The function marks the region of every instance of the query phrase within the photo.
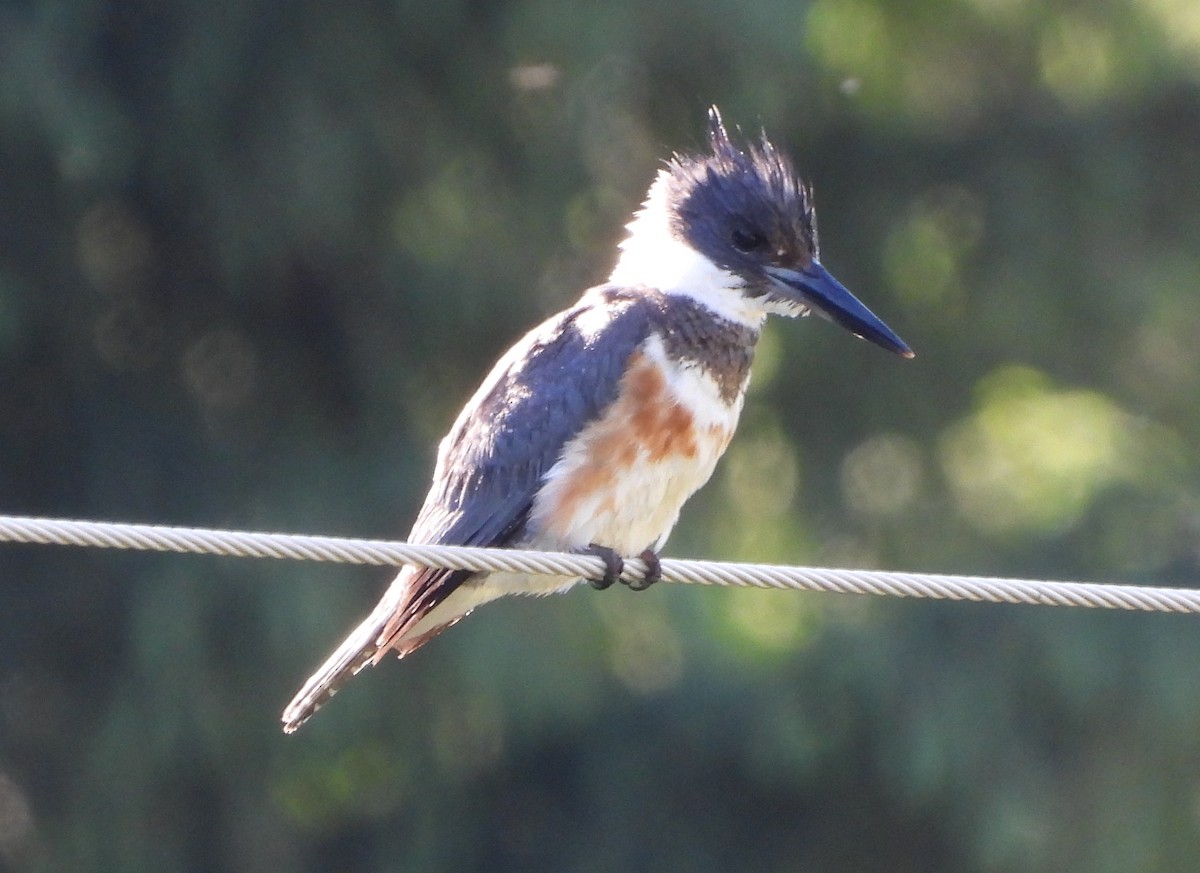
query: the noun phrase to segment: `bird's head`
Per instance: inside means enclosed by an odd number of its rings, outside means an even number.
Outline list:
[[[696,256],[713,267],[722,280],[716,283],[723,291],[737,294],[754,311],[794,316],[813,312],[890,351],[912,358],[909,347],[820,264],[811,191],[798,178],[787,157],[776,149],[765,136],[741,149],[732,141],[715,106],[709,112],[709,151],[701,154],[675,154],[656,179],[645,206],[630,227],[630,237],[623,245],[623,262],[634,262],[646,238],[660,237],[659,255],[662,259],[664,238],[678,246],[676,260],[683,263]],[[689,264],[686,282],[679,279],[680,291],[695,286],[702,271]]]

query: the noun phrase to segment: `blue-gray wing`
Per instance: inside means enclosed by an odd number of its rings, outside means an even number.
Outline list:
[[[501,359],[462,413],[441,445],[434,482],[409,537],[412,542],[503,547],[520,541],[542,478],[559,457],[565,444],[616,399],[621,378],[629,359],[649,335],[659,310],[645,295],[622,294],[619,289],[601,288],[590,291],[577,305],[535,328]],[[406,611],[409,621],[416,621],[471,575],[469,571],[425,570],[411,587]]]

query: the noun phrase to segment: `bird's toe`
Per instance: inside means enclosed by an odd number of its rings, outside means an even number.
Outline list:
[[[601,578],[588,580],[590,585],[597,590],[604,590],[610,587],[619,580],[624,568],[624,562],[621,556],[611,548],[592,543],[583,552],[601,558],[605,564],[605,572]]]
[[[642,591],[661,580],[661,565],[659,555],[652,549],[647,549],[638,554],[647,566],[645,577],[629,580],[626,583],[631,590]]]

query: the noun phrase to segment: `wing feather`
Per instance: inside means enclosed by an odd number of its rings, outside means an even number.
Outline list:
[[[488,546],[516,545],[526,537],[530,511],[543,476],[559,458],[566,443],[616,399],[620,382],[630,356],[644,343],[653,326],[654,308],[644,295],[624,295],[612,288],[593,289],[574,307],[548,320],[525,336],[497,363],[441,443],[433,485],[410,534],[410,542]],[[473,574],[467,571],[424,569],[408,582],[407,601],[393,615],[378,639],[383,652]]]

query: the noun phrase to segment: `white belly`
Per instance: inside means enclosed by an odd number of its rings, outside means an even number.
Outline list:
[[[717,384],[697,365],[666,360],[661,342],[653,337],[641,352],[634,355],[617,399],[600,420],[592,423],[564,448],[562,456],[546,475],[545,483],[533,505],[530,526],[538,548],[580,549],[594,543],[610,547],[623,554],[635,554],[649,547],[660,547],[674,525],[685,501],[708,480],[733,434],[742,405],[741,393],[729,404],[721,398]]]

